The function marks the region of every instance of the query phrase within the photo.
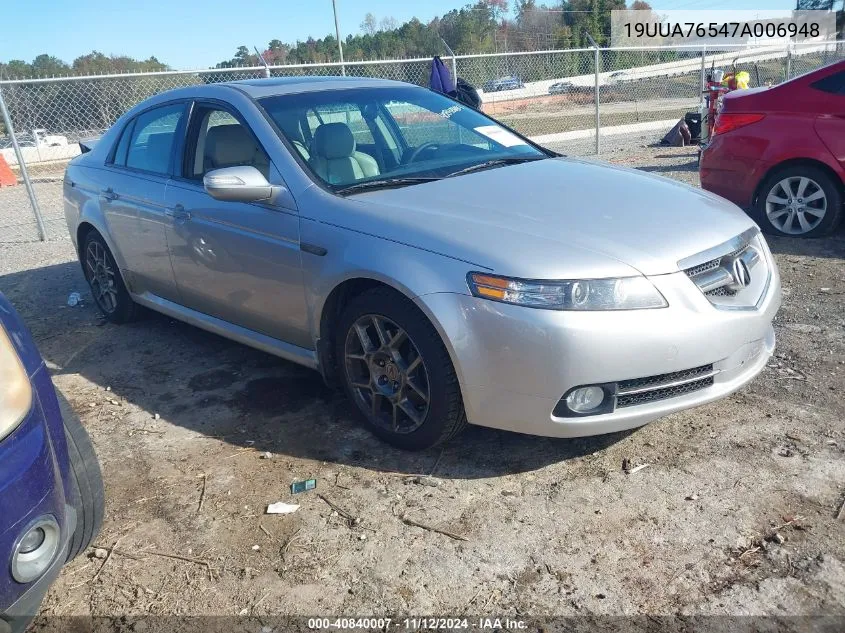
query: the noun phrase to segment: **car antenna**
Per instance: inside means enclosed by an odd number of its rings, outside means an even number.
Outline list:
[[[269,78],[271,76],[269,66],[257,47],[258,46],[254,46],[254,49],[259,59],[264,67],[264,74],[265,78]]]

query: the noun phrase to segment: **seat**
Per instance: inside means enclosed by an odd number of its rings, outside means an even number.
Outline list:
[[[275,120],[288,140],[299,153],[303,160],[309,161],[310,155],[307,149],[299,120],[299,115],[295,112],[284,112],[277,114]]]
[[[205,172],[215,169],[236,166],[252,166],[258,169],[265,177],[269,177],[269,162],[267,156],[247,130],[240,124],[215,125],[207,130],[203,164]]]
[[[349,184],[357,180],[378,175],[380,171],[376,160],[367,154],[355,150],[355,142],[351,129],[344,122],[323,123],[316,129],[311,149],[311,156],[309,161],[316,173],[327,182],[331,184]]]

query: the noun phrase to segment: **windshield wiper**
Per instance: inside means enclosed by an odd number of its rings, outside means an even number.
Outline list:
[[[342,195],[362,191],[383,189],[413,185],[440,180],[442,178],[436,177],[405,177],[403,178],[395,178],[375,180],[357,183],[336,190],[335,192]]]
[[[448,174],[449,178],[473,172],[497,167],[541,160],[549,158],[545,156],[539,156],[535,157],[513,157],[494,159],[469,166],[452,173]]]

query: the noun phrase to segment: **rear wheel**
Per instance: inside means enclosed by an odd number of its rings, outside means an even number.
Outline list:
[[[445,346],[433,326],[412,302],[389,288],[375,288],[354,298],[346,307],[340,319],[336,337],[336,354],[341,379],[348,396],[353,401],[365,424],[378,436],[393,445],[408,450],[422,450],[449,440],[460,432],[467,423],[456,374]]]
[[[833,231],[839,222],[842,211],[841,184],[836,181],[826,172],[810,165],[795,165],[778,169],[767,177],[761,188],[756,204],[757,219],[763,229],[767,232],[785,236],[804,237],[821,237]]]
[[[81,261],[84,273],[92,292],[95,301],[106,319],[114,323],[124,323],[135,319],[137,306],[131,298],[125,285],[113,256],[101,235],[93,230],[86,237],[83,244]]]

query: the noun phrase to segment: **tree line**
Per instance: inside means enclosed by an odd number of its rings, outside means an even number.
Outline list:
[[[577,48],[588,46],[587,32],[602,45],[610,40],[610,11],[627,7],[624,0],[562,0],[558,3],[542,4],[535,0],[513,0],[513,15],[508,14],[509,0],[478,0],[473,4],[454,9],[427,22],[414,18],[401,24],[391,16],[377,17],[369,12],[360,25],[359,32],[349,35],[342,41],[346,61],[429,57],[436,54],[447,55],[443,40],[458,54],[546,50],[556,48]],[[50,54],[41,54],[30,62],[18,59],[0,63],[0,79],[86,75],[171,70],[170,66],[153,56],[144,60],[93,51],[68,63]],[[339,62],[337,39],[330,34],[320,38],[311,37],[288,43],[272,39],[260,54],[269,65]],[[250,46],[238,46],[232,58],[215,63],[214,68],[228,68],[263,65]],[[641,0],[635,0],[629,8],[649,9],[649,5]]]

